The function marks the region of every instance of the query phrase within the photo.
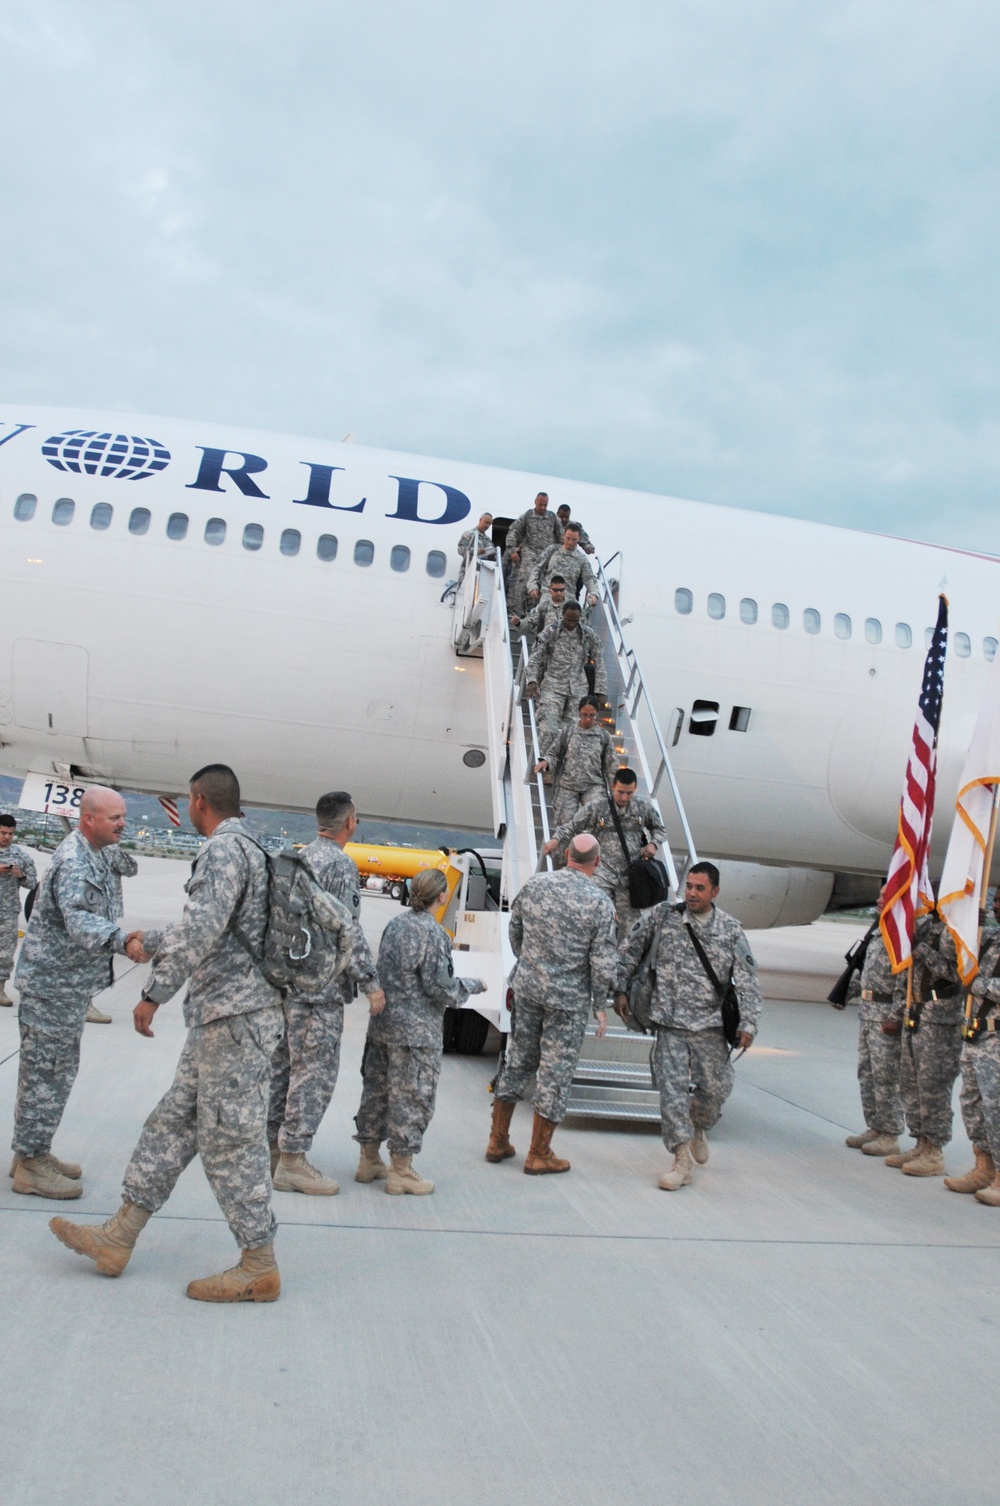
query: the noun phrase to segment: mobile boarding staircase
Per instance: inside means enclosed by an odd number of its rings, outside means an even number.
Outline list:
[[[522,693],[530,679],[527,641],[515,638],[509,624],[500,559],[471,561],[454,599],[452,641],[457,655],[482,658],[488,730],[487,747],[495,835],[503,842],[499,908],[468,909],[469,857],[462,859],[465,874],[446,922],[454,934],[456,973],[486,978],[490,993],[469,1001],[506,1036],[510,1028],[506,982],[515,960],[507,939],[508,907],[522,885],[536,872],[552,870],[552,860],[542,851],[551,834],[545,776],[533,773],[540,756],[535,704]],[[669,840],[658,853],[667,870],[672,898],[677,899],[682,877],[697,855],[666,745],[634,652],[627,645],[616,601],[618,581],[607,573],[620,558],[617,554],[603,566],[592,556],[598,599],[588,618],[602,645],[610,711],[603,717],[621,762],[636,771],[639,794],[651,799],[664,820]],[[649,1074],[649,1039],[624,1028],[609,1008],[608,1032],[600,1041],[590,1025],[573,1082],[568,1112],[610,1118],[659,1119],[659,1102]]]

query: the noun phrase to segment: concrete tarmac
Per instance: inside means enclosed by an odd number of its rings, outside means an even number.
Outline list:
[[[59,1206],[0,1187],[6,1289],[0,1320],[4,1369],[1,1498],[5,1506],[244,1506],[290,1499],[298,1506],[469,1506],[472,1502],[541,1501],[547,1506],[628,1506],[637,1501],[695,1506],[981,1506],[995,1491],[995,1469],[975,1406],[993,1392],[998,1320],[993,1309],[1000,1213],[844,1148],[844,1134],[861,1126],[855,1077],[856,1013],[787,998],[767,1005],[757,1046],[737,1064],[737,1085],[694,1186],[666,1195],[655,1184],[668,1159],[655,1127],[568,1120],[554,1142],[574,1167],[568,1175],[527,1179],[520,1170],[530,1134],[530,1108],[518,1108],[511,1132],[519,1157],[496,1167],[484,1162],[495,1057],[445,1058],[435,1117],[417,1165],[438,1184],[431,1198],[387,1198],[380,1184],[356,1185],[353,1133],[365,1023],[363,1001],[348,1010],[340,1084],[311,1158],[342,1185],[334,1199],[275,1194],[284,1295],[272,1306],[210,1307],[186,1299],[186,1281],[232,1263],[236,1249],[196,1160],[144,1235],[124,1276],[110,1281],[56,1241],[46,1226],[53,1213],[99,1222],[118,1207],[121,1175],[147,1112],[170,1082],[184,1035],[179,999],[159,1010],[152,1042],[133,1033],[130,1015],[146,971],[120,960],[116,987],[100,999],[115,1023],[85,1028],[82,1068],[54,1149],[85,1164],[84,1197]],[[767,977],[809,996],[858,931],[834,926],[754,937]],[[177,915],[186,865],[147,858],[125,891],[129,925]],[[0,1010],[0,1104],[9,1126],[17,1068],[15,1011]],[[955,1138],[945,1153],[951,1171],[972,1164],[956,1101]],[[388,900],[365,898],[365,922],[374,938],[396,909]]]

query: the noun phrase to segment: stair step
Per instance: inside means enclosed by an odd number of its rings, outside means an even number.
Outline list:
[[[652,1080],[648,1065],[633,1063],[593,1062],[581,1057],[574,1074],[573,1082],[618,1084],[642,1090],[653,1091]]]
[[[658,1095],[654,1092],[643,1093],[635,1092],[623,1093],[621,1088],[578,1087],[574,1084],[566,1113],[596,1117],[617,1118],[657,1122],[660,1118]]]

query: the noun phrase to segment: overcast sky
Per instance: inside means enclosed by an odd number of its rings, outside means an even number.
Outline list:
[[[0,398],[218,420],[547,472],[1000,551],[1000,353],[998,347],[1000,8],[996,0],[807,0],[509,1],[489,8],[464,1],[216,0],[0,0]]]

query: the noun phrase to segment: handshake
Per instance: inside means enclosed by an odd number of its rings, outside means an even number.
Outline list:
[[[145,932],[139,931],[133,931],[127,935],[125,945],[125,952],[129,959],[136,963],[143,963],[151,961],[156,951],[147,952],[144,947]]]

